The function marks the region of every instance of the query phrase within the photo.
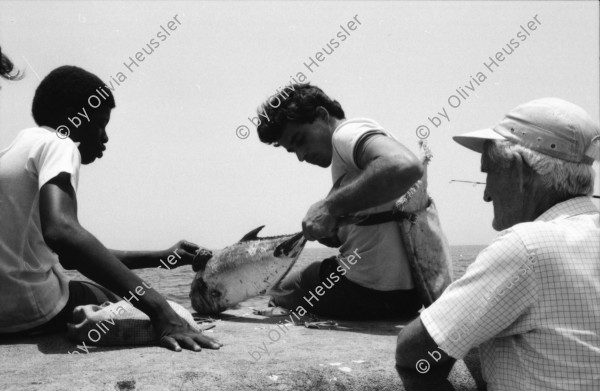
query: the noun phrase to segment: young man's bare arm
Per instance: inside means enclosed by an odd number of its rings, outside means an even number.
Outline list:
[[[91,234],[80,225],[77,218],[77,202],[75,193],[70,183],[70,174],[62,173],[42,186],[40,193],[40,214],[43,237],[50,248],[57,253],[61,261],[78,270],[85,276],[109,289],[121,297],[131,297],[131,293],[139,287],[146,293],[138,295],[139,301],[132,299],[131,303],[149,316],[160,338],[160,344],[173,350],[181,350],[180,344],[185,348],[198,351],[200,346],[217,349],[220,345],[213,340],[196,332],[182,319],[176,314],[163,297],[152,288],[148,288],[141,279],[121,262]]]
[[[352,182],[331,193],[325,200],[328,208],[334,216],[342,216],[382,204],[399,197],[407,191],[423,175],[423,166],[416,156],[401,144],[392,138],[382,135],[372,135],[364,144],[363,150],[358,153],[357,165],[363,169],[363,173]]]
[[[423,174],[423,166],[417,157],[409,150],[392,138],[382,135],[373,135],[365,142],[363,151],[359,155],[357,165],[364,170],[355,180],[332,192],[324,199],[312,205],[303,221],[303,231],[308,239],[318,239],[331,236],[335,230],[336,218],[347,215],[372,207],[379,205],[399,197],[407,191]]]

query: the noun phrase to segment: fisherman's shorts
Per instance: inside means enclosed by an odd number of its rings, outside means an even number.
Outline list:
[[[300,306],[306,311],[317,315],[343,319],[353,319],[358,320],[400,318],[407,319],[417,317],[422,304],[416,289],[407,290],[379,291],[363,287],[349,280],[336,271],[339,265],[335,256],[319,262],[314,262],[301,271],[288,276],[282,283],[281,290],[290,292],[281,296],[273,297],[272,303],[294,311],[297,313],[302,312]],[[331,278],[332,273],[340,279]]]

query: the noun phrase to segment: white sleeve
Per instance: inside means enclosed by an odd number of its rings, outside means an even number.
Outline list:
[[[43,185],[63,172],[70,174],[70,179],[73,189],[77,191],[81,158],[79,151],[77,147],[71,139],[60,139],[56,135],[52,134],[45,137],[31,149],[27,163],[27,170],[38,177],[38,189],[41,189]]]
[[[535,270],[538,258],[533,254],[528,254],[524,244],[515,232],[506,231],[479,255],[473,264],[469,266],[464,276],[449,286],[439,299],[421,313],[421,321],[438,346],[451,356],[457,359],[464,357],[471,348],[496,337],[511,335],[528,331],[519,329],[518,320],[530,313],[536,302],[538,293]]]
[[[357,155],[360,151],[362,144],[371,136],[376,134],[387,135],[381,128],[372,125],[372,124],[366,122],[358,124],[354,123],[346,125],[343,125],[334,133],[332,141],[333,148],[336,150],[344,164],[356,170],[360,170],[357,164]]]

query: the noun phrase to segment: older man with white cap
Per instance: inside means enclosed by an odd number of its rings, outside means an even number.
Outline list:
[[[400,333],[396,353],[396,368],[406,385],[415,381],[420,389],[452,389],[446,378],[455,359],[463,358],[471,348],[479,346],[483,375],[489,390],[600,390],[600,219],[598,210],[591,200],[595,174],[592,164],[600,158],[600,129],[582,108],[558,98],[543,98],[526,103],[512,110],[495,127],[453,137],[458,143],[481,154],[481,171],[487,174],[484,201],[493,201],[494,213],[493,228],[501,233],[477,258],[462,277],[447,288],[443,295]]]

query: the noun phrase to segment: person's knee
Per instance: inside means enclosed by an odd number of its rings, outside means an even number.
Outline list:
[[[271,300],[271,302],[274,306],[281,307],[291,310],[295,310],[297,307],[296,302],[297,304],[297,298],[294,297],[290,295],[287,295],[283,296],[273,296]]]
[[[296,272],[296,273],[289,275],[276,289],[269,292],[271,296],[271,303],[277,306],[292,310],[296,308],[300,299],[302,298],[303,290],[300,286],[301,272]]]
[[[310,312],[317,313],[314,308],[307,308],[307,302],[305,297],[310,297],[316,286],[321,285],[320,274],[320,269],[323,262],[314,262],[303,269],[290,274],[283,280],[278,288],[270,292],[272,297],[271,301],[274,305],[286,308],[286,309],[295,310],[301,306]]]

